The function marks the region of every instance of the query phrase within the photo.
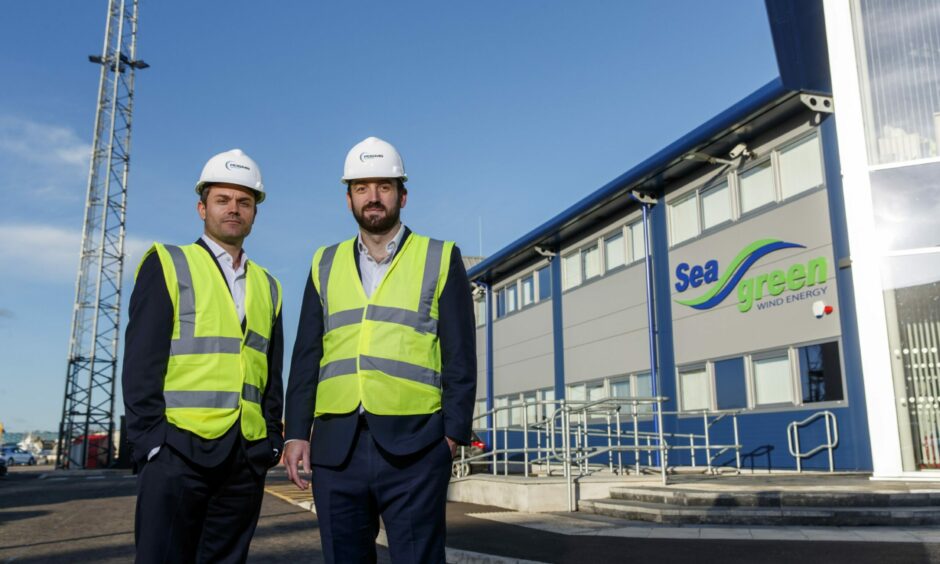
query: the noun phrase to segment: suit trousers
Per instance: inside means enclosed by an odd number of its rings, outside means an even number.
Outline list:
[[[186,459],[167,445],[163,446],[155,457],[143,466],[138,477],[138,491],[135,526],[136,563],[190,563],[194,562],[233,563],[246,561],[250,542],[257,524],[263,495],[264,474],[258,475],[251,469],[239,440],[235,442],[230,455],[220,464],[211,468],[202,467]]]
[[[379,515],[384,523],[391,559],[395,563],[445,563],[446,497],[452,462],[450,450],[444,437],[416,453],[403,456],[393,455],[381,449],[373,439],[364,418],[361,417],[354,444],[349,456],[343,464],[334,467],[314,465],[312,475],[313,491],[324,557],[327,563],[375,563],[377,558],[375,540],[379,531]]]

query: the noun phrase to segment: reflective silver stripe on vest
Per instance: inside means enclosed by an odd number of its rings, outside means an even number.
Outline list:
[[[331,330],[328,307],[327,295],[329,275],[331,270],[334,258],[339,244],[335,244],[325,249],[321,256],[318,275],[320,284],[320,298],[323,310],[324,324],[324,333]]]
[[[241,350],[241,339],[224,337],[191,337],[187,339],[181,338],[177,340],[172,340],[170,344],[170,356],[201,354],[240,354]]]
[[[261,335],[250,329],[246,333],[245,342],[245,346],[255,350],[263,354],[267,354],[269,344],[269,340]]]
[[[380,371],[388,375],[421,383],[440,388],[441,384],[441,374],[431,369],[408,363],[394,360],[362,355],[360,358],[360,365],[363,370],[375,370]]]
[[[318,380],[321,382],[332,377],[355,374],[357,373],[357,366],[356,359],[342,359],[328,363],[320,367]]]
[[[363,313],[363,308],[355,309],[338,312],[330,315],[328,319],[328,326],[331,330],[350,325],[356,324],[361,322]]]
[[[370,305],[367,310],[366,315],[366,319],[375,321],[379,321],[404,325],[412,328],[422,333],[437,333],[437,320],[431,318],[429,314],[393,307]]]
[[[164,396],[166,408],[208,408],[231,409],[239,408],[239,394],[235,392],[191,391],[164,391]]]
[[[419,304],[419,311],[431,320],[431,311],[435,292],[439,276],[444,244],[443,241],[431,239],[428,246],[424,272],[421,289],[421,296]]]
[[[278,287],[275,278],[268,273],[266,271],[262,270],[265,274],[268,280],[270,288],[272,301],[272,321],[277,315],[277,306],[279,294],[278,293]]]
[[[242,397],[243,399],[254,403],[261,403],[261,390],[257,387],[253,385],[248,383],[243,383]]]
[[[195,337],[195,298],[191,272],[183,250],[178,246],[164,245],[172,259],[176,273],[179,293],[177,306],[179,323],[179,339],[171,340],[170,347],[170,356],[196,354],[212,354],[216,353],[239,354],[241,347],[241,340],[237,338],[221,337]]]

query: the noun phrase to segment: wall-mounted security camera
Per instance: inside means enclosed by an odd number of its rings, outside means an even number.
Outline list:
[[[741,157],[750,158],[751,154],[747,147],[745,143],[739,143],[732,148],[728,153],[730,158],[735,159]]]

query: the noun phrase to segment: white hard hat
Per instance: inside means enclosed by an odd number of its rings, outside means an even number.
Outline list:
[[[397,178],[405,182],[407,178],[401,156],[392,144],[376,137],[369,137],[352,147],[346,156],[342,181],[347,184],[353,180],[371,178]]]
[[[224,183],[242,186],[251,190],[256,194],[256,203],[261,203],[265,198],[264,186],[262,180],[261,172],[256,162],[238,148],[220,153],[212,157],[206,162],[195,188],[196,193],[201,195],[202,189],[208,184]]]

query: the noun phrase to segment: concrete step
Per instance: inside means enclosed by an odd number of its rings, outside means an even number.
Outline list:
[[[610,488],[610,498],[615,499],[682,507],[819,507],[827,508],[832,507],[934,507],[940,510],[940,491],[906,492],[839,491],[834,490],[820,491],[788,491],[780,490],[758,491],[737,490],[733,491],[710,491],[649,486],[641,487],[622,486]]]
[[[815,526],[915,526],[940,524],[940,507],[798,507],[780,506],[776,507],[756,506],[680,506],[621,499],[597,499],[579,501],[579,510],[584,512],[631,520],[636,520],[675,525],[684,524],[760,525],[781,526],[792,525]]]

